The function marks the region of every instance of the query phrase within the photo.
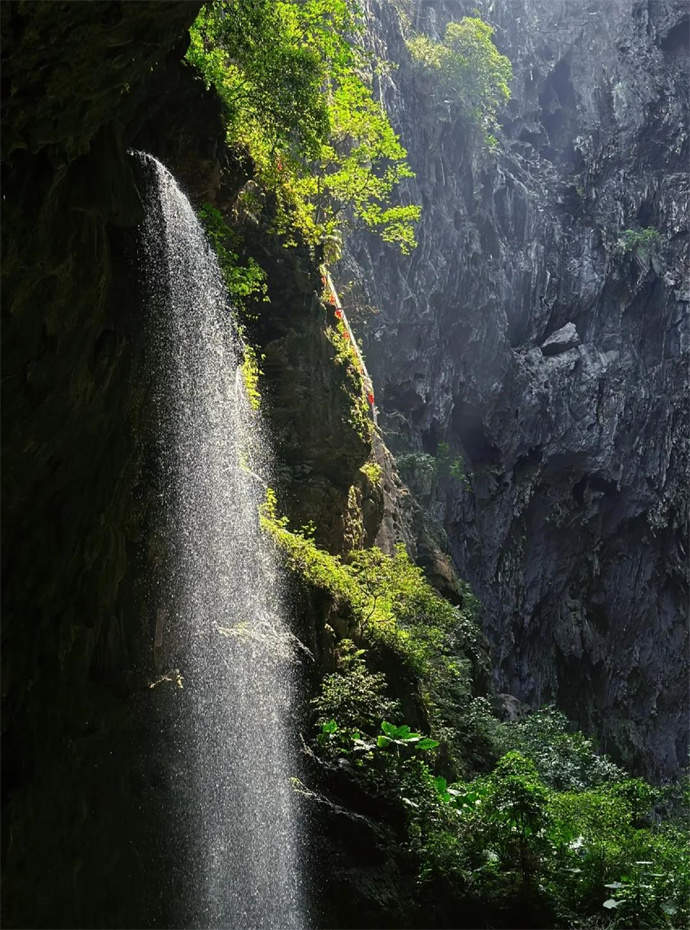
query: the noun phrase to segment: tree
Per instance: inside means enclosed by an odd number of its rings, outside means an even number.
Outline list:
[[[215,0],[203,8],[192,29],[188,60],[201,72],[207,84],[215,87],[225,105],[229,140],[246,146],[255,164],[257,181],[276,194],[278,226],[284,233],[294,226],[311,245],[332,240],[349,218],[357,220],[406,252],[414,246],[414,224],[421,210],[417,205],[390,204],[394,188],[403,178],[412,176],[405,153],[382,108],[361,76],[369,64],[358,40],[362,26],[347,0]]]
[[[551,705],[530,714],[523,720],[506,724],[503,729],[502,745],[503,751],[517,750],[533,760],[541,777],[547,785],[561,791],[583,790],[589,787],[618,780],[624,777],[624,772],[609,759],[596,753],[591,741],[578,731],[572,731],[566,716]]]
[[[468,121],[480,129],[487,142],[496,144],[492,133],[497,129],[497,111],[510,97],[509,85],[512,78],[512,67],[508,58],[499,53],[492,40],[494,29],[478,17],[465,17],[458,22],[449,22],[442,42],[436,42],[425,36],[416,36],[407,42],[412,57],[422,72],[433,76],[435,90],[457,104]]]

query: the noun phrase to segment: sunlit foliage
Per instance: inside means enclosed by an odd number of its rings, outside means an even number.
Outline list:
[[[499,52],[493,42],[493,28],[478,17],[465,17],[458,22],[449,22],[442,42],[437,42],[425,36],[415,36],[407,42],[414,62],[433,81],[433,92],[436,98],[458,106],[470,123],[478,127],[487,141],[494,145],[498,110],[509,100],[512,69],[510,60]]]
[[[191,30],[191,42],[187,57],[219,94],[225,106],[229,140],[246,146],[255,164],[256,179],[266,189],[276,194],[278,227],[284,234],[295,228],[310,243],[318,246],[335,239],[349,221],[359,222],[406,252],[414,246],[414,223],[419,215],[419,206],[390,202],[395,188],[401,179],[412,176],[405,152],[364,76],[376,67],[361,49],[361,20],[345,0],[216,0],[203,8]]]

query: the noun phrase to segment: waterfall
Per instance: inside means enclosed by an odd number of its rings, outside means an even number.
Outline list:
[[[290,778],[295,772],[290,733],[296,729],[291,714],[294,668],[292,639],[284,618],[279,571],[258,526],[258,507],[264,496],[271,458],[258,415],[248,402],[240,369],[241,349],[219,266],[189,202],[167,169],[152,156],[134,153],[147,177],[146,217],[141,230],[156,386],[152,400],[158,436],[162,535],[165,541],[155,598],[157,620],[154,650],[159,673],[179,696],[181,711],[171,734],[172,781],[178,781],[178,799],[171,807],[171,840],[181,858],[180,871],[184,876],[185,926],[217,928],[303,928],[298,827]]]

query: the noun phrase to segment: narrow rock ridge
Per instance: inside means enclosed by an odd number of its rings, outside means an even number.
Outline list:
[[[688,504],[690,295],[688,138],[690,6],[680,0],[474,0],[420,5],[409,15],[415,27],[438,39],[449,19],[478,12],[496,27],[495,42],[514,64],[513,97],[504,115],[502,142],[494,155],[474,138],[450,102],[422,96],[404,42],[398,5],[387,2],[366,3],[372,47],[396,65],[379,79],[380,94],[418,174],[404,195],[424,206],[417,251],[406,260],[362,233],[351,244],[340,278],[357,280],[367,302],[380,308],[363,339],[386,440],[395,453],[436,452],[441,441],[463,457],[470,482],[451,482],[436,502],[459,573],[470,582],[483,603],[485,628],[494,649],[496,686],[533,705],[554,701],[632,769],[659,777],[671,776],[687,759]],[[649,242],[625,239],[624,231],[658,230]]]

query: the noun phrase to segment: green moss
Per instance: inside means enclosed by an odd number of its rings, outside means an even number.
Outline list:
[[[367,401],[358,357],[347,335],[346,329],[341,322],[338,326],[331,326],[326,329],[326,335],[335,350],[334,363],[345,370],[346,376],[346,389],[350,396],[350,410],[348,422],[351,427],[365,443],[370,444],[373,436],[373,425]]]
[[[381,466],[374,462],[367,462],[360,468],[360,472],[364,475],[372,485],[379,486],[382,480],[382,470]]]
[[[346,548],[351,549],[356,549],[362,547],[364,540],[364,523],[362,509],[362,493],[361,488],[355,485],[351,485],[348,491],[347,501],[345,513],[345,526],[344,537]]]
[[[375,547],[351,552],[346,562],[317,547],[314,541],[303,534],[289,529],[287,520],[278,516],[275,493],[269,489],[261,514],[261,526],[273,539],[283,556],[286,566],[308,584],[329,592],[337,604],[349,614],[354,638],[365,644],[392,654],[403,671],[418,678],[421,698],[429,716],[441,726],[447,725],[459,702],[470,700],[472,669],[483,661],[481,639],[470,608],[463,609],[450,604],[431,588],[420,569],[411,562],[403,545],[398,546],[393,557],[388,556]]]
[[[249,402],[253,409],[259,410],[261,402],[261,395],[259,389],[259,379],[262,373],[259,364],[259,360],[256,350],[251,346],[245,344],[244,351],[244,357],[241,369],[243,379]]]
[[[242,238],[236,230],[231,229],[220,211],[211,204],[205,202],[198,211],[199,217],[203,225],[208,239],[216,255],[230,297],[236,309],[245,315],[249,300],[258,299],[267,300],[266,273],[253,258],[249,257],[244,264],[238,255],[243,246]]]
[[[351,573],[338,557],[318,548],[313,540],[302,533],[288,529],[288,519],[277,515],[277,499],[274,491],[269,488],[260,513],[261,528],[271,537],[283,556],[286,567],[312,586],[329,592],[337,603],[348,606],[354,613],[362,609],[362,593]]]

